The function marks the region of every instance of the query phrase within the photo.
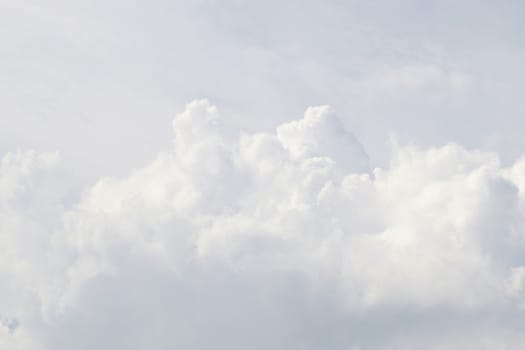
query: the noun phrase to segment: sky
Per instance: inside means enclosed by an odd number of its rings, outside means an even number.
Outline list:
[[[525,5],[520,1],[393,1],[103,0],[0,0],[0,335],[0,348],[19,350],[112,349],[326,349],[330,350],[461,349],[521,349],[525,341],[525,142],[525,95]]]

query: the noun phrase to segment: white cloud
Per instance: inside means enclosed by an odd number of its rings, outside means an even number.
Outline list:
[[[364,172],[369,170],[368,160],[361,146],[353,136],[345,131],[340,121],[334,117],[333,112],[328,106],[322,106],[320,107],[311,107],[306,110],[304,119],[284,124],[278,127],[277,132],[279,140],[284,148],[289,151],[292,158],[300,160],[307,158],[313,158],[321,156],[328,157],[337,163],[338,167],[347,172]]]
[[[21,152],[5,155],[0,168],[0,279],[3,287],[0,294],[0,325],[18,323],[0,334],[0,343],[15,349],[89,349],[102,346],[131,349],[169,348],[288,349],[390,349],[424,347],[439,349],[504,347],[517,350],[523,342],[521,319],[524,305],[523,278],[525,159],[503,168],[496,154],[469,150],[455,143],[425,150],[414,146],[395,146],[389,167],[371,170],[364,150],[328,107],[309,107],[303,119],[282,124],[274,133],[245,133],[225,125],[216,108],[202,100],[189,103],[184,112],[175,117],[173,149],[159,154],[151,163],[120,178],[102,178],[73,205],[57,165],[57,155]]]

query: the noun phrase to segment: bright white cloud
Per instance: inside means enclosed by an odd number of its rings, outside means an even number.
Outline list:
[[[65,186],[56,153],[16,152],[3,156],[0,172],[0,278],[0,344],[12,349],[90,349],[103,346],[122,349],[213,348],[244,349],[401,349],[422,347],[434,349],[520,349],[524,340],[521,321],[525,295],[525,234],[524,229],[525,159],[503,168],[496,154],[466,149],[455,143],[425,150],[414,146],[394,146],[389,167],[371,170],[363,147],[344,127],[329,107],[309,107],[302,119],[280,125],[274,133],[245,133],[226,125],[216,108],[203,99],[187,104],[185,111],[175,117],[173,149],[159,154],[151,163],[120,178],[100,178],[95,185],[84,190],[80,200]]]

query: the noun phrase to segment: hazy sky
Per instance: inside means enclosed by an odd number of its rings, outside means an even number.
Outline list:
[[[521,1],[392,1],[103,0],[0,0],[0,348],[12,349],[298,349],[522,349],[525,339],[525,176],[525,62],[525,4]]]
[[[223,110],[226,118],[244,130],[270,130],[283,121],[299,117],[308,105],[328,104],[337,110],[345,125],[354,132],[368,150],[374,164],[383,164],[388,158],[388,132],[396,132],[403,141],[429,146],[454,141],[470,147],[497,150],[507,162],[521,155],[525,142],[520,135],[523,127],[524,37],[523,15],[525,7],[520,1],[339,1],[122,1],[116,0],[94,1],[20,1],[1,2],[1,59],[0,150],[4,153],[15,148],[59,149],[71,163],[80,160],[101,172],[119,174],[145,163],[170,137],[169,123],[174,114],[194,98],[207,98]]]

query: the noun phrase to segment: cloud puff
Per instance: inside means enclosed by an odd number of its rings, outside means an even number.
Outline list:
[[[0,334],[0,343],[15,349],[90,349],[101,346],[120,349],[217,348],[242,349],[402,349],[420,347],[435,349],[496,348],[518,349],[523,342],[523,312],[525,293],[524,217],[525,159],[505,169],[495,154],[468,150],[454,143],[426,150],[413,146],[393,146],[391,164],[385,169],[370,169],[365,151],[328,107],[308,107],[303,119],[283,124],[273,133],[245,133],[223,124],[217,109],[202,99],[188,104],[185,111],[175,117],[173,149],[160,154],[151,163],[121,178],[102,178],[74,202],[58,168],[58,155],[21,152],[4,155],[0,169],[0,272],[0,315],[10,315],[0,320],[6,331]]]

